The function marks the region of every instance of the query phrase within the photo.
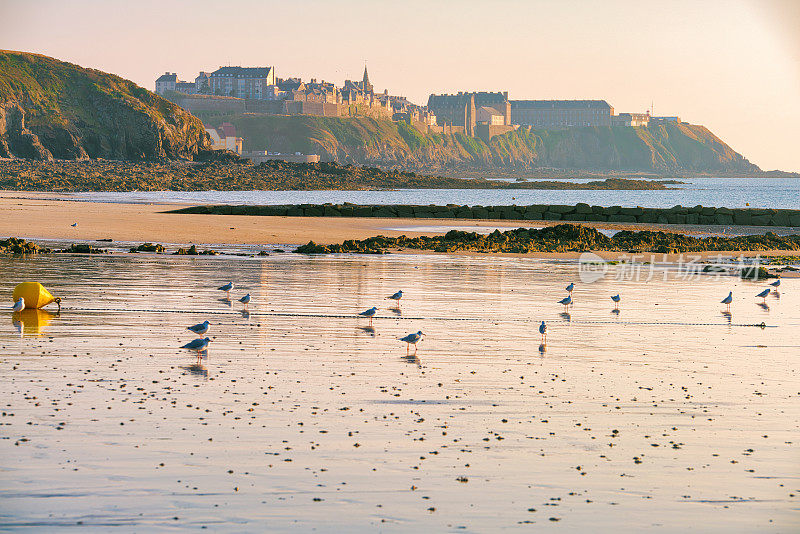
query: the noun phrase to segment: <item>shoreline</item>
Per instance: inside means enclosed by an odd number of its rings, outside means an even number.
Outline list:
[[[217,215],[165,213],[186,206],[177,204],[136,204],[72,201],[52,193],[0,191],[0,210],[7,215],[0,220],[0,237],[22,237],[29,240],[50,240],[88,242],[110,239],[114,242],[192,244],[208,247],[217,245],[300,245],[312,241],[322,244],[334,244],[350,239],[364,239],[378,235],[393,237],[404,235],[411,237],[442,235],[451,229],[537,227],[554,226],[562,221],[432,219],[341,217],[256,217],[244,215]],[[584,226],[607,230],[645,230],[678,232],[699,236],[718,233],[719,227],[699,225],[666,225],[643,223],[613,223],[583,222]],[[724,252],[714,251],[682,254],[703,258],[723,256],[740,257],[798,255],[797,251],[776,251]],[[494,253],[490,256],[565,259],[578,259],[579,252],[553,253],[530,252],[525,254]],[[607,260],[630,258],[632,253],[602,252],[597,254]],[[654,254],[658,258],[677,259],[681,254]],[[403,254],[430,254],[434,252],[405,249]],[[776,227],[753,228],[764,232],[782,230]],[[485,257],[486,253],[473,252],[465,254]],[[424,224],[426,231],[414,231]],[[442,227],[440,232],[429,227]]]

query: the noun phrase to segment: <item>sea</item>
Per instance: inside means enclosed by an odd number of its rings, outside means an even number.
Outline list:
[[[65,196],[72,199],[92,202],[263,205],[344,203],[348,202],[356,204],[484,205],[574,204],[583,202],[591,205],[610,206],[667,208],[677,205],[691,207],[697,205],[734,208],[767,208],[800,209],[800,178],[750,178],[704,177],[680,179],[686,183],[671,185],[669,190],[501,190],[461,189],[410,189],[347,191],[337,190],[313,191],[178,191],[94,192],[71,193]],[[563,181],[577,183],[592,181],[588,179],[568,179]]]

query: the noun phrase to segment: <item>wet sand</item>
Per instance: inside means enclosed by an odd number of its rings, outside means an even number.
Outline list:
[[[432,532],[548,529],[566,532],[792,532],[800,528],[800,454],[798,450],[800,281],[787,279],[764,308],[754,296],[765,284],[706,274],[687,282],[676,272],[656,270],[650,282],[623,280],[624,266],[612,266],[606,279],[576,288],[569,318],[556,303],[569,281],[577,281],[577,264],[522,258],[400,254],[380,257],[275,255],[265,258],[192,258],[149,255],[0,257],[0,295],[9,295],[16,281],[38,279],[65,299],[61,316],[38,313],[0,320],[0,381],[4,395],[0,432],[0,522],[6,528],[57,531],[77,526],[140,531],[207,527],[211,531]],[[184,327],[210,319],[213,342],[202,362],[178,346],[194,338]],[[371,306],[382,306],[397,288],[406,291],[401,310],[381,309],[372,331],[352,315]],[[231,278],[237,285],[234,295],[253,293],[249,318],[235,301],[230,307],[213,288]],[[420,329],[428,333],[414,358],[396,338]],[[544,319],[550,326],[547,350],[541,353],[537,324]],[[719,299],[734,290],[733,315],[725,317]],[[621,313],[613,315],[610,294],[622,293]]]
[[[523,227],[556,225],[559,221],[501,221],[437,219],[276,217],[182,214],[164,213],[186,205],[105,203],[72,201],[53,193],[26,193],[3,191],[0,195],[0,209],[5,215],[0,221],[0,236],[23,237],[27,239],[49,239],[87,241],[110,239],[115,241],[187,244],[253,244],[298,245],[313,241],[323,244],[339,243],[347,239],[363,239],[377,235],[395,236],[406,235],[411,237],[446,233],[449,229],[464,227],[472,230],[476,227]],[[720,232],[723,228],[713,226],[594,223],[580,223],[601,229],[620,230],[664,230],[700,234]],[[754,231],[783,231],[787,229],[772,227],[746,227]],[[602,254],[607,260],[629,255],[618,253]],[[579,253],[567,253],[558,257],[578,258]],[[550,257],[554,254],[531,253],[532,257]],[[701,257],[717,256],[719,252],[700,253]],[[772,255],[794,254],[786,251],[772,251]],[[766,255],[755,252],[743,255]]]

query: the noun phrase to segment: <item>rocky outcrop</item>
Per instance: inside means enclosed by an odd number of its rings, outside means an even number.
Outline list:
[[[210,141],[200,120],[174,104],[120,77],[34,54],[20,52],[0,51],[0,157],[14,157],[44,161],[55,159],[79,160],[90,158],[125,160],[191,159],[210,148]]]

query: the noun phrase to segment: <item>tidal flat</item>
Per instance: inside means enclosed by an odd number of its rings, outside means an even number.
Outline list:
[[[12,288],[20,281],[39,281],[63,299],[61,313],[30,310],[0,316],[0,477],[0,529],[51,532],[90,527],[136,532],[206,528],[211,531],[464,532],[551,530],[565,532],[792,532],[800,528],[800,374],[800,280],[787,278],[763,303],[755,297],[767,284],[709,273],[690,277],[668,266],[643,266],[639,281],[628,265],[609,266],[605,278],[582,285],[577,262],[531,258],[396,254],[383,256],[281,254],[255,258],[117,255],[0,257],[0,293],[10,308]],[[211,346],[201,359],[179,347],[196,337],[185,327],[209,319]],[[414,356],[398,338],[419,329],[427,333]],[[569,282],[577,283],[568,315],[557,302]],[[355,314],[373,306],[380,307],[372,328]],[[231,279],[235,285],[230,303],[215,288]],[[537,327],[543,319],[549,325],[547,347],[541,347]],[[399,308],[384,298],[401,288],[405,292]],[[248,315],[235,299],[249,292],[252,296]],[[732,315],[719,301],[733,290]],[[609,296],[621,294],[619,314]]]

